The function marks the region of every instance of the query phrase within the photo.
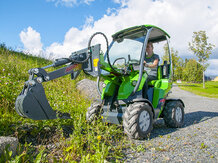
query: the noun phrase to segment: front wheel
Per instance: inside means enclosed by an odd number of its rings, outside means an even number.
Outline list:
[[[150,106],[148,104],[141,102],[136,102],[134,103],[129,105],[126,110],[123,117],[123,123],[124,131],[130,138],[137,139],[142,139],[146,138],[151,131],[153,127],[153,113]]]
[[[166,125],[169,127],[175,128],[182,127],[182,126],[184,122],[184,108],[183,104],[179,101],[178,100],[176,101],[168,101],[163,111],[163,117]]]
[[[92,122],[93,121],[99,116],[101,108],[101,103],[97,102],[94,102],[88,109],[87,107],[86,118],[87,123],[88,122]]]

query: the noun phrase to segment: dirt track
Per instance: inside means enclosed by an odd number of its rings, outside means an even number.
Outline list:
[[[182,99],[185,105],[185,123],[183,127],[178,129],[168,128],[165,125],[163,120],[158,120],[155,124],[149,140],[138,141],[133,141],[137,146],[133,149],[128,149],[125,151],[126,155],[125,162],[191,162],[218,162],[218,99],[214,99],[205,97],[198,96],[180,89],[176,86],[174,86],[171,93],[169,97],[172,98],[178,98]]]

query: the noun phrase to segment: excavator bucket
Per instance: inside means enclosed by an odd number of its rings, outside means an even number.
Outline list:
[[[60,112],[60,114],[53,110],[47,100],[44,89],[41,83],[38,83],[33,86],[27,85],[25,85],[20,95],[17,97],[15,105],[15,108],[18,114],[24,117],[29,118],[35,120],[43,120],[60,118],[69,119],[70,117],[70,115],[62,114]]]

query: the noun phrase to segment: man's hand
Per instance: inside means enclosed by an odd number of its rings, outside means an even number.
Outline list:
[[[144,61],[144,66],[147,67],[148,67],[148,63],[147,65],[146,61]]]
[[[153,63],[154,64],[147,64],[145,60],[144,62],[144,66],[147,67],[152,68],[156,68],[158,65],[158,61],[159,63],[158,59],[155,59]]]

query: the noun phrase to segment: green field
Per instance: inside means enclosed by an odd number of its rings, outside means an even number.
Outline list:
[[[50,104],[54,110],[70,113],[73,119],[69,120],[60,120],[62,119],[43,121],[35,121],[21,117],[15,112],[15,100],[23,88],[24,82],[28,80],[28,70],[32,68],[41,67],[51,64],[50,61],[40,58],[25,55],[22,53],[15,52],[7,49],[5,46],[1,45],[0,48],[0,105],[0,136],[10,136],[17,137],[20,143],[16,157],[12,159],[10,151],[5,151],[4,155],[0,155],[0,162],[10,161],[11,160],[17,162],[33,162],[35,159],[42,162],[104,162],[104,160],[116,160],[123,157],[122,149],[126,147],[126,136],[124,136],[122,128],[116,125],[109,125],[102,122],[100,120],[93,123],[95,124],[87,124],[85,118],[86,108],[90,106],[91,102],[84,99],[76,89],[76,83],[84,78],[90,78],[83,73],[75,80],[71,80],[69,75],[49,82],[44,84],[46,94]],[[53,148],[50,147],[46,148],[48,144],[55,144]]]
[[[184,90],[189,91],[197,95],[203,96],[211,98],[218,98],[218,82],[212,81],[208,81],[206,82],[205,83],[205,89],[203,88],[203,84],[201,83],[202,84],[192,83],[185,83],[177,84],[180,88]]]

